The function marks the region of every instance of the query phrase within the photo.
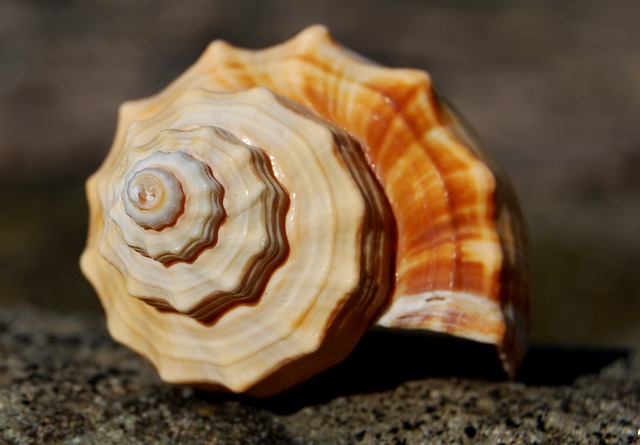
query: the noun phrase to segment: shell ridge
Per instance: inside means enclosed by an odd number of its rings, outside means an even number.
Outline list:
[[[220,293],[210,296],[209,301],[194,307],[187,315],[194,317],[205,323],[211,323],[227,309],[232,305],[254,303],[259,299],[267,285],[267,280],[271,275],[286,259],[289,253],[289,246],[285,236],[285,219],[289,206],[288,194],[282,185],[278,183],[273,173],[267,154],[258,148],[252,147],[251,155],[254,160],[253,164],[260,173],[263,180],[271,184],[270,188],[265,189],[265,193],[271,192],[274,202],[272,207],[264,207],[265,217],[267,221],[274,210],[276,215],[267,226],[268,238],[276,241],[269,243],[264,251],[258,254],[252,262],[254,266],[248,269],[239,283],[239,287],[227,293]],[[210,307],[215,299],[216,309],[214,313]],[[284,190],[279,194],[274,190]]]

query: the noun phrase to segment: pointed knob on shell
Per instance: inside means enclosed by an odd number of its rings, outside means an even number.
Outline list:
[[[496,345],[508,373],[514,373],[524,353],[529,316],[526,239],[519,208],[508,182],[483,151],[476,146],[455,115],[435,98],[428,75],[422,71],[388,69],[372,64],[335,44],[324,27],[314,26],[281,45],[261,51],[246,51],[215,41],[196,64],[158,95],[122,106],[116,138],[107,159],[86,184],[91,215],[88,242],[81,260],[82,270],[95,287],[107,313],[110,332],[118,340],[150,358],[165,380],[259,395],[279,392],[343,359],[367,329],[376,323],[395,328],[433,330]]]

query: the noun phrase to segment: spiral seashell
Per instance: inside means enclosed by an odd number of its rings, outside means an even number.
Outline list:
[[[215,41],[193,67],[156,96],[122,105],[114,143],[101,168],[86,182],[91,217],[87,244],[80,263],[83,271],[95,288],[106,311],[112,336],[152,360],[164,380],[263,396],[282,391],[343,359],[371,325],[443,332],[496,345],[508,373],[514,373],[526,346],[529,301],[524,228],[513,192],[503,176],[469,136],[454,113],[435,98],[426,72],[383,68],[365,60],[334,43],[324,27],[314,25],[282,45],[260,51],[243,50]]]

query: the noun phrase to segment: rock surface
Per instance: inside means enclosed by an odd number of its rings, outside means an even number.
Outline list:
[[[538,342],[640,349],[640,238],[638,234],[640,207],[640,2],[636,0],[587,1],[433,0],[394,2],[387,0],[233,0],[109,0],[58,1],[0,0],[0,209],[0,307],[20,301],[47,307],[80,309],[97,308],[98,302],[76,266],[86,238],[87,212],[83,181],[98,168],[112,141],[120,102],[154,94],[190,66],[210,41],[221,38],[241,47],[262,48],[281,42],[313,23],[326,23],[339,42],[386,66],[425,69],[431,74],[436,90],[460,110],[514,183],[531,230],[534,272],[532,337]]]
[[[532,347],[518,381],[500,381],[497,361],[488,347],[457,340],[379,332],[369,334],[346,362],[283,395],[263,400],[208,393],[162,383],[147,362],[110,340],[101,317],[91,313],[65,314],[27,307],[3,308],[0,317],[0,442],[10,444],[177,444],[414,444],[464,443],[615,444],[640,443],[640,353]]]

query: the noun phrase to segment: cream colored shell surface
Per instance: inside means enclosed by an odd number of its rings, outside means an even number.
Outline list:
[[[102,299],[112,336],[150,358],[165,380],[264,395],[279,392],[342,359],[375,321],[384,326],[443,332],[496,345],[508,373],[514,373],[524,353],[529,316],[527,245],[520,211],[508,182],[482,150],[473,142],[455,114],[436,99],[426,72],[380,67],[335,44],[324,27],[313,26],[286,43],[259,52],[240,49],[215,41],[193,67],[156,96],[122,105],[115,141],[103,165],[86,184],[91,213],[89,239],[80,264]]]

